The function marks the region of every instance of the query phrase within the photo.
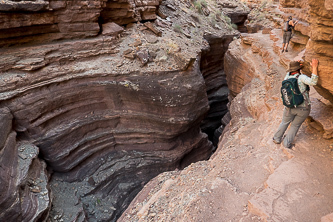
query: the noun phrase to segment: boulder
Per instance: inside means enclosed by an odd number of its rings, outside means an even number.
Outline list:
[[[124,31],[124,28],[120,26],[115,23],[107,23],[102,25],[102,35],[118,36],[120,34]]]

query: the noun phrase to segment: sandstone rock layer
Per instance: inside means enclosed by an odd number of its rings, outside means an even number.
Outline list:
[[[316,125],[329,125],[329,121],[324,121],[314,117],[322,110],[321,116],[332,116],[331,104],[318,95],[312,95],[316,92],[311,90],[312,110],[309,119],[303,125],[296,138],[296,145],[292,150],[273,143],[272,137],[281,120],[283,107],[279,96],[280,84],[285,74],[285,66],[298,55],[297,51],[290,54],[282,54],[277,49],[281,44],[279,37],[282,33],[278,30],[273,30],[268,34],[259,33],[253,34],[242,34],[242,38],[232,42],[225,56],[225,62],[224,66],[230,91],[234,97],[230,106],[231,121],[222,134],[217,152],[208,160],[193,164],[181,171],[175,171],[162,174],[155,178],[141,191],[118,221],[251,221],[324,221],[329,219],[333,210],[332,197],[332,177],[328,176],[332,163],[332,141],[323,139],[326,131]]]
[[[219,29],[207,24],[206,17],[183,2],[171,1],[71,1],[6,1],[0,3],[0,108],[4,111],[0,137],[1,157],[6,169],[0,175],[4,185],[1,191],[1,219],[35,221],[44,220],[49,217],[54,220],[73,221],[115,221],[144,184],[161,172],[183,168],[193,162],[208,159],[213,148],[206,135],[200,131],[200,124],[209,109],[205,80],[200,71],[200,56],[203,31],[213,32],[218,36],[224,36],[224,21],[220,19],[215,21]],[[19,175],[21,160],[25,160],[23,179]],[[163,9],[158,12],[163,17],[157,17],[157,8],[161,4]],[[229,30],[228,35],[233,36],[238,32]],[[180,25],[178,32],[173,29]]]

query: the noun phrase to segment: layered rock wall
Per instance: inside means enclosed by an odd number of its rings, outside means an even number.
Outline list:
[[[193,21],[194,26],[184,26],[188,32],[173,32],[170,20],[159,18],[156,23],[132,24],[125,29],[117,24],[156,18],[156,9],[159,1],[80,1],[18,2],[6,1],[8,8],[1,7],[1,24],[0,95],[0,108],[6,111],[7,124],[0,136],[7,144],[2,145],[1,157],[8,166],[1,176],[6,185],[1,192],[1,219],[9,221],[23,220],[32,221],[44,220],[49,217],[54,220],[73,221],[115,221],[144,184],[161,172],[184,167],[195,161],[206,159],[211,155],[212,145],[200,129],[200,123],[209,109],[205,82],[200,70],[201,39],[193,35],[192,29],[202,32]],[[26,158],[24,151],[31,151],[31,156],[26,164],[27,179],[20,179],[17,171],[20,160]],[[171,2],[163,9],[173,20],[181,13],[175,13],[177,2]],[[118,8],[126,8],[127,14],[113,13]],[[51,178],[48,182],[44,160]]]
[[[185,72],[169,72],[165,71],[143,72],[134,69],[127,72],[122,72],[111,69],[110,56],[113,52],[112,47],[105,48],[106,38],[76,41],[75,44],[61,45],[51,45],[43,47],[29,47],[16,50],[10,49],[3,50],[3,61],[9,61],[9,58],[17,58],[13,63],[6,63],[2,65],[1,94],[1,107],[11,111],[13,126],[8,128],[17,133],[17,139],[21,141],[29,141],[39,148],[41,156],[52,170],[56,173],[51,180],[60,187],[62,183],[74,183],[79,188],[77,192],[69,195],[85,197],[82,201],[82,212],[86,212],[88,220],[101,220],[114,219],[139,190],[142,185],[160,172],[183,167],[193,161],[208,158],[212,146],[198,128],[201,120],[208,109],[208,103],[205,91],[205,85],[196,63]],[[87,206],[97,196],[105,205],[100,208],[101,214],[94,208]],[[12,151],[16,144],[7,147],[4,154],[16,156]],[[103,213],[106,207],[112,207],[109,213]],[[189,153],[197,148],[199,152],[194,155]],[[89,62],[85,62],[86,56],[90,57]],[[96,211],[97,218],[91,211]],[[63,50],[74,53],[67,54]],[[30,59],[24,59],[31,54]],[[97,59],[90,59],[94,55]],[[102,55],[108,53],[107,57]]]
[[[229,92],[227,84],[226,77],[224,71],[224,55],[228,47],[228,46],[235,36],[231,35],[220,36],[216,36],[207,33],[204,37],[210,46],[203,50],[201,58],[201,62],[200,67],[202,74],[205,80],[206,88],[209,101],[210,110],[209,111],[201,126],[202,130],[209,135],[211,140],[213,140],[214,132],[217,128],[221,126],[221,119],[228,111],[227,105]],[[215,146],[218,144],[214,144]]]
[[[304,55],[305,63],[304,73],[311,74],[310,65],[311,58],[318,58],[320,62],[319,66],[320,76],[318,85],[315,88],[321,95],[332,102],[333,102],[333,98],[332,79],[331,75],[333,71],[332,69],[333,59],[333,47],[332,49],[333,41],[333,10],[330,1],[326,0],[316,1],[308,0],[310,1],[280,1],[281,6],[281,10],[287,13],[286,16],[293,15],[293,18],[301,21],[295,26],[296,36],[291,41],[297,45],[305,45],[305,51]]]
[[[151,0],[147,1],[139,0],[132,0],[124,1],[118,0],[120,1],[108,1],[105,6],[101,12],[101,20],[106,23],[111,21],[121,25],[139,21],[144,20],[153,20],[157,18],[156,14],[157,10],[156,9],[160,4],[163,0]]]
[[[51,196],[48,184],[48,174],[46,171],[46,164],[38,158],[39,149],[35,145],[27,143],[21,143],[17,141],[17,134],[13,130],[12,125],[13,117],[9,109],[5,108],[0,108],[0,126],[1,130],[0,143],[0,153],[1,169],[0,180],[1,184],[0,191],[0,207],[1,211],[0,216],[0,221],[41,221],[48,217],[51,204]]]
[[[161,1],[157,0],[144,1],[138,0],[113,1],[101,0],[75,1],[68,1],[46,0],[36,2],[34,1],[15,1],[7,0],[0,3],[0,46],[7,46],[28,43],[43,43],[57,40],[92,37],[98,35],[101,31],[102,24],[110,22],[114,22],[118,24],[126,24],[143,20],[147,20],[156,19],[156,10]]]
[[[231,102],[230,111],[232,119],[223,133],[217,150],[209,160],[193,164],[181,171],[168,172],[160,175],[147,184],[118,221],[230,221],[324,221],[331,217],[333,209],[332,177],[326,177],[331,173],[332,160],[332,140],[323,140],[324,131],[314,121],[309,119],[303,124],[298,133],[295,141],[296,145],[291,149],[286,149],[281,145],[273,143],[272,138],[281,121],[283,107],[280,97],[280,84],[285,75],[285,69],[283,61],[287,63],[295,58],[291,56],[286,56],[276,49],[280,44],[280,30],[273,30],[268,33],[242,34],[241,38],[234,41],[229,45],[229,49],[225,55],[224,65],[230,90],[235,96]],[[311,88],[311,99],[312,107],[310,116],[318,116],[318,111],[329,124],[333,112],[332,105],[328,101],[326,105]]]

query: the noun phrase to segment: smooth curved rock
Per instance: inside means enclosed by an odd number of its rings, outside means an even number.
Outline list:
[[[206,134],[201,132],[200,125],[209,108],[206,90],[206,85],[199,66],[202,36],[205,30],[223,36],[225,24],[222,20],[215,20],[221,29],[217,30],[205,20],[205,16],[193,11],[193,16],[188,20],[190,10],[179,6],[184,2],[172,1],[165,5],[164,12],[168,15],[168,19],[158,19],[155,23],[129,24],[125,28],[118,25],[156,18],[156,9],[160,1],[66,1],[49,1],[50,10],[36,13],[0,13],[1,42],[0,65],[0,106],[9,108],[13,123],[10,132],[17,134],[17,140],[25,144],[33,144],[39,148],[39,157],[46,161],[51,176],[50,185],[54,194],[50,215],[54,220],[101,221],[115,221],[144,184],[163,171],[181,169],[196,161],[207,159],[211,154],[213,147]],[[10,212],[16,212],[15,205],[10,205],[14,200],[6,200],[6,220]],[[172,25],[183,21],[184,32],[173,32]],[[40,215],[38,208],[31,208],[25,212],[30,215]],[[26,206],[35,206],[33,201],[27,201]],[[228,34],[232,37],[236,32],[229,29]],[[47,217],[50,206],[41,217]],[[140,52],[145,52],[144,57],[137,58]],[[2,137],[7,137],[9,131],[4,131]],[[202,28],[193,30],[197,26]]]
[[[199,126],[209,108],[205,83],[200,71],[195,52],[187,51],[177,63],[186,69],[180,70],[176,65],[171,71],[169,67],[152,69],[148,65],[139,69],[137,64],[123,62],[112,45],[120,43],[113,37],[104,36],[90,40],[79,40],[72,42],[46,45],[42,47],[34,46],[15,49],[2,49],[4,59],[1,65],[3,72],[1,83],[1,105],[9,108],[13,116],[13,128],[18,134],[18,140],[30,141],[39,147],[41,157],[55,173],[52,177],[51,186],[55,193],[51,217],[59,217],[59,208],[73,204],[66,199],[77,200],[79,204],[70,211],[65,211],[61,218],[71,220],[77,218],[82,218],[91,221],[115,220],[144,184],[161,172],[184,167],[193,162],[209,158],[212,150],[212,145],[205,134],[201,133]],[[66,187],[80,187],[75,193],[66,191]],[[105,203],[99,206],[98,202]],[[117,66],[120,62],[121,68]]]
[[[41,155],[53,171],[66,174],[57,174],[53,176],[52,187],[56,182],[58,177],[70,186],[74,186],[82,188],[75,195],[79,197],[88,220],[114,220],[126,205],[140,189],[144,183],[161,172],[183,167],[194,161],[205,159],[209,156],[212,148],[205,135],[201,133],[198,127],[204,115],[208,110],[208,101],[205,93],[205,85],[196,64],[185,72],[156,72],[152,73],[135,71],[130,73],[116,74],[111,73],[106,60],[101,60],[90,60],[88,67],[84,68],[83,63],[77,62],[72,62],[62,66],[62,70],[72,70],[72,74],[66,75],[59,70],[52,67],[47,67],[34,72],[35,79],[28,77],[30,81],[39,81],[28,86],[23,84],[12,92],[15,97],[10,96],[1,102],[11,109],[14,119],[14,127],[18,134],[19,139],[30,140],[40,148]],[[100,212],[96,212],[98,208],[86,205],[98,197],[104,203],[109,203],[103,207],[113,206],[116,210],[112,210],[107,214],[103,213],[106,208],[102,208]],[[62,197],[56,196],[54,207],[58,204],[57,199]],[[6,83],[7,89],[11,90],[11,84]],[[2,91],[2,95],[6,95],[10,92]],[[67,218],[68,214],[62,217]],[[48,78],[53,75],[53,79]]]
[[[304,123],[297,134],[295,147],[287,149],[281,145],[273,143],[272,137],[281,122],[283,106],[280,97],[280,84],[285,75],[285,62],[291,59],[275,50],[276,40],[273,29],[270,35],[260,33],[245,35],[231,43],[225,57],[225,69],[229,86],[232,92],[236,94],[231,102],[230,109],[231,120],[224,130],[217,150],[209,160],[192,164],[181,171],[174,171],[161,174],[148,183],[133,201],[120,218],[118,222],[159,221],[306,221],[318,221],[330,218],[333,207],[332,179],[330,175],[332,163],[332,141],[322,139],[323,131],[312,129],[311,124]],[[332,107],[329,102],[320,105],[312,100],[312,113],[327,120],[332,114]],[[331,121],[326,121],[325,127],[331,125]]]

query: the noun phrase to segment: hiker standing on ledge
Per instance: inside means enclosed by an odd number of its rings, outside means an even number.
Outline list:
[[[300,127],[305,120],[308,116],[311,108],[310,104],[309,93],[309,85],[316,85],[318,80],[318,65],[319,63],[317,59],[313,59],[311,64],[312,68],[312,73],[311,78],[305,75],[300,73],[301,67],[301,63],[297,61],[290,62],[288,72],[285,79],[295,78],[297,79],[298,87],[304,98],[304,102],[294,108],[285,107],[281,124],[280,124],[278,129],[273,138],[273,143],[279,144],[283,141],[284,147],[291,149],[294,144],[292,143]],[[291,125],[289,130],[283,139],[283,136],[290,123]]]
[[[295,21],[295,23],[292,19],[292,16],[289,16],[288,19],[287,24],[284,26],[283,31],[284,31],[283,36],[282,53],[285,51],[288,52],[288,51],[287,47],[288,49],[289,42],[292,36],[292,30],[294,27],[298,22],[299,21]]]

